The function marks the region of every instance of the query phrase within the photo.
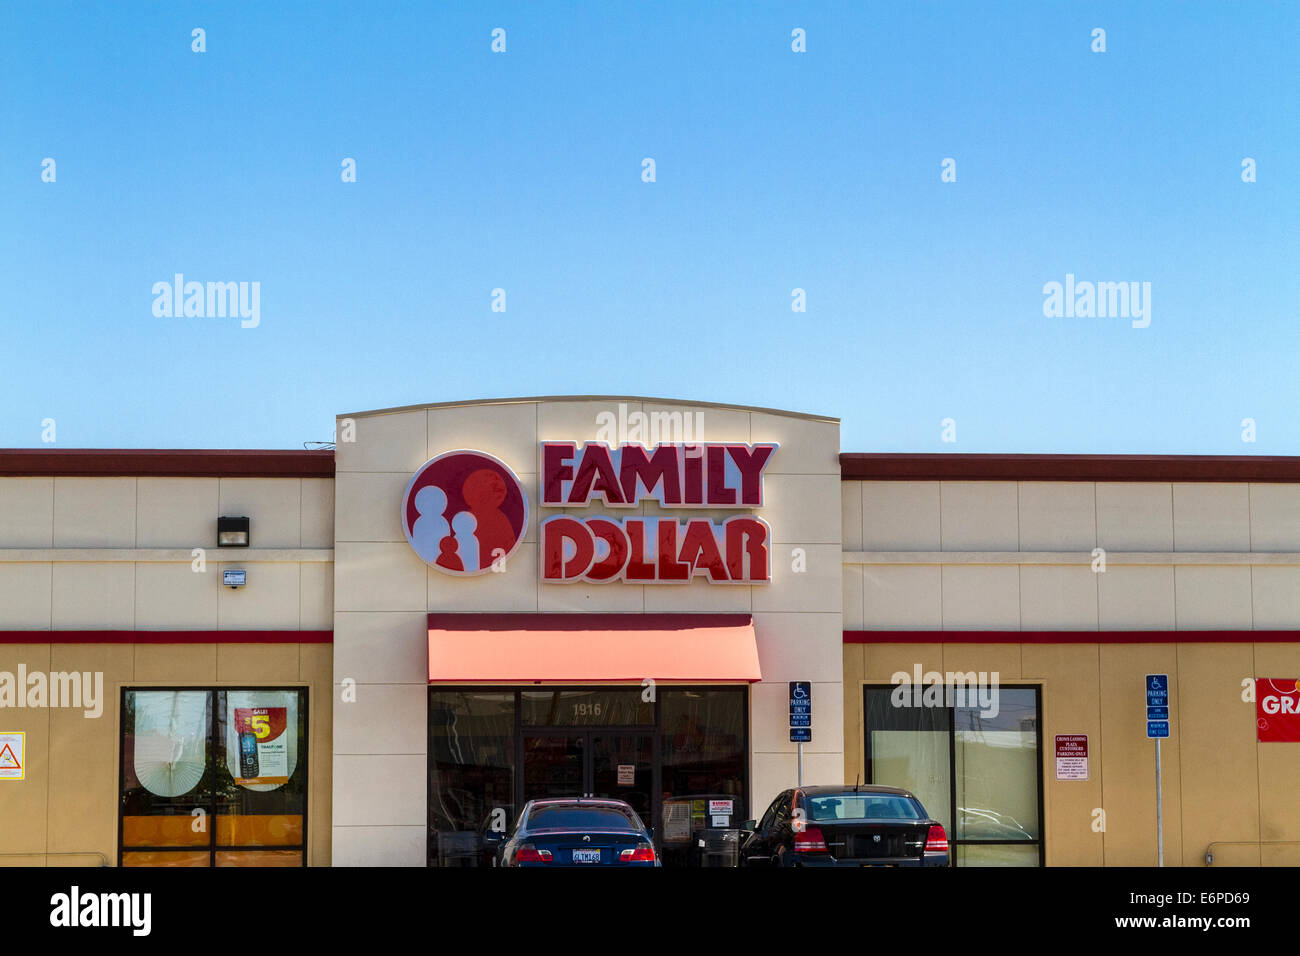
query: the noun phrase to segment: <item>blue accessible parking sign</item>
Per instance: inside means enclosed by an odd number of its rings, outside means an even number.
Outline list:
[[[790,741],[802,743],[811,742],[811,683],[806,681],[789,681],[789,713]]]
[[[1147,674],[1146,679],[1146,714],[1148,738],[1169,738],[1171,723],[1169,705],[1168,674]]]

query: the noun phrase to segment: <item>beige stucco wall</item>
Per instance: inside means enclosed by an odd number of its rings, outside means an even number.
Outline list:
[[[741,612],[754,614],[763,679],[751,693],[751,801],[758,808],[795,779],[795,746],[788,741],[786,680],[814,681],[815,729],[805,754],[805,779],[837,778],[842,771],[841,566],[838,422],[731,407],[665,404],[618,398],[610,400],[535,400],[423,407],[340,417],[337,434],[345,436],[349,417],[355,427],[355,442],[339,441],[336,454],[335,682],[355,680],[357,701],[335,706],[334,857],[335,864],[425,865],[427,824],[427,612]],[[627,411],[703,413],[705,441],[779,442],[766,472],[764,517],[772,527],[773,582],[765,587],[712,586],[700,580],[685,586],[545,585],[539,580],[537,541],[539,441],[597,439],[599,413],[617,413],[622,402]],[[530,501],[530,521],[523,546],[511,557],[506,573],[456,579],[426,566],[407,544],[400,523],[400,495],[416,469],[436,454],[463,448],[488,452],[508,464],[522,480]],[[793,573],[793,549],[803,548],[807,571]],[[632,513],[648,512],[655,504],[643,504]]]
[[[845,482],[842,487],[844,526],[844,627],[851,630],[1236,630],[1300,628],[1300,485],[1260,483],[952,482]],[[1038,683],[1043,687],[1045,833],[1048,865],[1151,865],[1156,857],[1154,746],[1145,736],[1141,678],[1148,673],[1170,673],[1173,734],[1163,746],[1166,865],[1202,865],[1210,842],[1231,840],[1251,845],[1216,847],[1215,865],[1296,865],[1300,847],[1275,844],[1300,839],[1300,818],[1293,797],[1300,775],[1300,744],[1256,743],[1254,702],[1243,699],[1243,680],[1300,674],[1300,645],[1267,643],[1099,644],[1081,634],[1078,644],[845,644],[844,649],[846,776],[863,770],[861,686],[887,682],[895,671],[999,670],[1001,682]],[[1089,735],[1091,777],[1087,782],[1056,781],[1052,743],[1056,733]],[[1106,572],[1093,572],[1093,548],[1106,549]],[[1105,811],[1105,832],[1093,830],[1096,810]]]
[[[36,478],[0,478],[0,629],[329,629],[332,624],[333,481],[329,479],[243,478]],[[249,549],[217,549],[216,520],[219,515],[249,516],[252,542]],[[237,590],[220,587],[223,567],[248,569],[249,586]],[[205,549],[206,572],[194,573],[194,548]]]
[[[0,630],[329,630],[333,613],[333,483],[332,479],[257,478],[0,478]],[[93,863],[94,857],[45,855],[95,851],[116,862],[120,732],[118,708],[122,686],[244,684],[301,684],[310,688],[309,864],[329,865],[332,647],[328,644],[84,644],[36,642],[0,645],[0,671],[103,671],[105,707],[99,718],[86,718],[81,710],[0,709],[0,730],[26,732],[27,774],[23,782],[0,782],[0,855],[0,864]],[[216,519],[220,514],[249,516],[252,547],[235,551],[216,548]],[[248,586],[237,591],[220,586],[224,566],[248,570]],[[205,549],[205,571],[195,571],[193,548]]]
[[[895,671],[911,671],[915,663],[934,671],[999,670],[1001,683],[1041,684],[1043,691],[1043,764],[1047,865],[1100,866],[1150,866],[1156,860],[1154,746],[1144,733],[1143,674],[1170,674],[1173,734],[1162,746],[1166,865],[1203,866],[1209,844],[1221,841],[1250,844],[1214,847],[1215,865],[1299,865],[1300,859],[1300,844],[1300,816],[1293,796],[1300,784],[1300,744],[1256,742],[1254,702],[1243,699],[1243,682],[1255,676],[1291,676],[1300,672],[1300,644],[891,644],[846,644],[843,649],[846,697],[856,705],[846,709],[846,775],[863,772],[862,685],[887,684]],[[1052,742],[1056,734],[1088,734],[1091,777],[1086,781],[1056,781]],[[1094,830],[1098,810],[1104,811],[1104,831]]]

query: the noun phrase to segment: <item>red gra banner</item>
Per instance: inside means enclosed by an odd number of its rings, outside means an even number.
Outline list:
[[[1257,741],[1262,742],[1300,742],[1300,682],[1293,678],[1279,679],[1256,678]]]
[[[604,516],[557,515],[541,522],[541,579],[553,583],[604,583],[617,580],[633,583],[686,583],[699,576],[718,584],[766,584],[770,579],[769,526],[757,516],[737,515],[718,524],[704,517],[681,521],[672,517],[635,516],[619,520]],[[545,507],[583,508],[595,504],[611,508],[633,508],[648,498],[664,508],[755,509],[763,506],[763,475],[777,444],[709,443],[611,446],[600,442],[564,442],[541,443],[541,504]]]

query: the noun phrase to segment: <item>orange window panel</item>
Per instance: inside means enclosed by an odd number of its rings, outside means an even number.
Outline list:
[[[299,844],[303,843],[303,819],[301,815],[221,815],[216,820],[216,841],[219,846],[249,846]]]
[[[204,818],[185,815],[127,816],[123,818],[123,846],[209,846],[209,836]]]
[[[122,862],[123,867],[208,867],[210,864],[209,851],[136,851],[123,853]]]
[[[299,867],[303,864],[301,851],[289,850],[242,850],[240,851],[217,851],[216,856],[216,867]]]

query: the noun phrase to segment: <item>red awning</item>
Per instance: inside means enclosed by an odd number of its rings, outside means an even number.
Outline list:
[[[670,614],[441,614],[429,614],[429,679],[431,683],[640,682],[649,677],[658,682],[755,682],[761,679],[754,627],[750,615]]]

